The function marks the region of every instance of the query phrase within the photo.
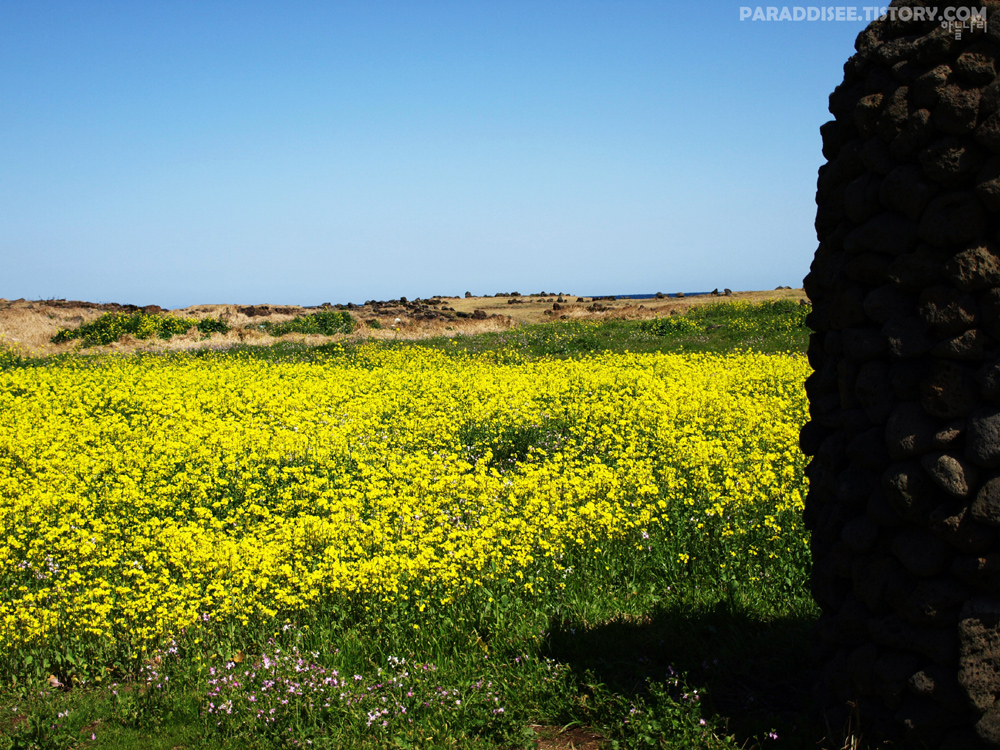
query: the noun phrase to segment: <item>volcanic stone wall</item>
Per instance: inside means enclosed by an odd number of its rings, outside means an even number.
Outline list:
[[[821,127],[825,163],[818,177],[816,229],[820,243],[804,286],[813,303],[809,359],[815,371],[807,381],[811,420],[802,431],[802,447],[810,457],[806,523],[813,533],[813,593],[822,610],[817,639],[822,673],[820,698],[835,730],[849,709],[858,711],[864,735],[890,737],[907,747],[1000,748],[1000,371],[1000,8],[990,5],[989,29],[957,33],[938,24],[898,20],[876,21],[857,38],[857,53],[846,63],[844,81],[829,98],[834,120]]]

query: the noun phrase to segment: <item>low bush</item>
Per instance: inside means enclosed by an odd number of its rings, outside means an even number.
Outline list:
[[[138,311],[133,313],[112,312],[106,313],[95,320],[73,329],[62,329],[50,339],[51,343],[58,344],[79,339],[85,347],[112,344],[128,334],[144,341],[154,336],[167,341],[175,335],[186,333],[195,327],[206,336],[215,333],[227,333],[230,329],[229,323],[221,319],[204,318],[197,321],[172,315],[158,315]]]
[[[90,322],[83,324],[75,329],[61,329],[50,341],[55,344],[80,339],[86,347],[109,344],[117,341],[127,334],[143,340],[156,336],[166,341],[176,334],[187,333],[197,322],[171,315],[157,315],[138,311],[133,313],[109,312]]]
[[[199,331],[207,336],[216,333],[225,334],[229,332],[232,327],[220,317],[219,319],[205,318],[201,319],[197,324]]]
[[[351,333],[355,328],[355,322],[351,315],[344,311],[321,311],[311,314],[298,316],[291,320],[280,322],[267,322],[257,325],[256,328],[276,336],[282,336],[289,333],[319,334],[331,336],[337,333]]]

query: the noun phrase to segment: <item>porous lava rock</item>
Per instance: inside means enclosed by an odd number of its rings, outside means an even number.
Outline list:
[[[821,127],[825,163],[818,171],[815,226],[819,243],[804,287],[811,300],[809,359],[814,371],[806,383],[811,418],[802,431],[801,446],[810,457],[805,520],[812,533],[812,592],[822,612],[815,635],[821,670],[816,695],[831,727],[846,726],[856,710],[869,739],[887,739],[899,747],[1000,749],[1000,267],[1000,3],[938,2],[935,20],[915,20],[918,0],[894,1],[888,14],[863,30],[829,103],[834,119]],[[956,8],[984,8],[986,23],[941,24],[943,13]]]

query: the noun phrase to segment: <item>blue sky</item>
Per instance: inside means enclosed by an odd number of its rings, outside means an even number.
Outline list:
[[[64,298],[177,307],[200,303],[323,303],[447,294],[546,291],[588,294],[764,289],[800,285],[816,246],[813,224],[816,171],[823,162],[818,127],[829,118],[827,100],[865,22],[741,22],[738,4],[625,0],[355,1],[72,0],[0,0],[0,298]]]

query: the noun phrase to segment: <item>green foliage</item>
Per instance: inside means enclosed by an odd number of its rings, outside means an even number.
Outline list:
[[[719,302],[696,306],[689,311],[686,317],[703,324],[727,324],[738,330],[749,331],[765,331],[780,332],[806,328],[805,318],[811,310],[811,306],[787,299],[785,300],[769,300],[756,303],[744,302]]]
[[[277,743],[290,734],[300,742],[326,747],[351,747],[392,744],[394,738],[418,740],[421,735],[466,734],[508,745],[520,732],[518,711],[508,709],[502,690],[503,680],[494,667],[480,660],[479,667],[497,678],[471,680],[431,663],[411,663],[406,658],[389,655],[380,667],[361,668],[359,674],[320,664],[314,654],[300,652],[296,646],[285,652],[272,640],[257,664],[245,665],[230,662],[209,677],[203,708],[213,732],[230,737],[267,736]]]
[[[3,715],[0,719],[0,750],[48,750],[52,748],[80,748],[82,740],[90,744],[92,732],[87,728],[95,717],[93,694],[88,691],[77,691],[65,692],[65,685],[61,691],[47,684],[44,688],[25,696],[12,707],[4,706]]]
[[[62,329],[51,339],[51,343],[58,344],[79,339],[85,347],[112,344],[127,334],[146,341],[154,336],[167,341],[175,335],[186,333],[195,327],[206,336],[216,333],[226,334],[230,329],[229,324],[221,319],[204,318],[197,321],[172,315],[149,314],[142,311],[132,313],[110,312],[104,314],[95,320],[73,329]]]
[[[642,320],[569,320],[514,327],[503,332],[435,338],[412,342],[384,342],[384,346],[426,346],[452,353],[515,352],[524,357],[585,357],[597,352],[705,351],[720,352],[738,349],[768,353],[792,351],[805,352],[810,332],[804,321],[812,306],[798,304],[794,299],[760,303],[728,302],[709,303],[692,307],[687,314]]]
[[[7,342],[0,336],[0,371],[9,368],[17,366],[23,363],[25,358],[22,349],[16,344]]]
[[[694,306],[683,316],[675,316],[644,321],[640,324],[644,330],[659,336],[709,334],[718,339],[732,341],[739,336],[748,341],[756,337],[762,341],[787,338],[789,334],[807,334],[805,319],[812,306],[800,304],[794,300],[773,300],[756,303],[748,302],[717,302]]]
[[[207,336],[215,333],[226,334],[231,330],[231,326],[220,317],[219,319],[205,318],[198,321],[197,326],[198,330]]]
[[[55,344],[80,339],[85,347],[112,344],[127,334],[145,340],[155,336],[168,341],[174,335],[185,333],[195,325],[195,321],[171,315],[158,315],[137,311],[133,313],[108,312],[98,318],[75,329],[61,329],[50,341]]]
[[[725,736],[725,725],[717,716],[713,717],[705,708],[702,695],[699,690],[688,685],[681,675],[673,674],[663,681],[647,680],[645,692],[628,701],[622,696],[613,694],[606,697],[601,711],[608,714],[609,732],[613,738],[612,748],[659,748],[681,750],[696,748],[707,750],[737,750],[740,746],[732,736]]]
[[[490,467],[501,471],[514,468],[518,464],[530,459],[533,450],[554,451],[560,449],[563,434],[567,427],[547,419],[540,424],[528,424],[508,423],[497,420],[489,420],[482,422],[467,422],[460,427],[458,436],[468,458],[473,464],[484,458]]]
[[[457,355],[490,353],[501,359],[570,358],[586,357],[597,352],[705,351],[719,352],[737,349],[769,353],[795,351],[805,353],[810,332],[803,320],[812,307],[782,300],[776,304],[712,303],[694,309],[708,308],[706,313],[635,321],[618,319],[598,320],[569,320],[514,327],[506,331],[415,340],[380,340],[377,345],[385,348],[426,347]],[[317,361],[327,357],[352,356],[360,343],[341,341],[312,347],[302,344],[281,342],[268,346],[235,345],[231,352],[266,361]]]
[[[279,322],[265,322],[256,326],[260,330],[267,332],[274,336],[282,336],[289,333],[320,334],[330,336],[339,333],[351,333],[355,328],[355,322],[352,316],[345,311],[323,310],[312,314],[298,316],[289,321]]]
[[[697,320],[689,316],[671,316],[662,318],[657,318],[647,321],[642,321],[640,325],[642,329],[658,336],[665,336],[673,334],[697,334],[703,332],[703,326],[699,324]]]
[[[58,747],[71,747],[79,739],[77,722],[73,721],[72,710],[59,711],[52,703],[40,702],[34,711],[27,714],[22,722],[9,734],[0,735],[0,750],[41,750]]]

